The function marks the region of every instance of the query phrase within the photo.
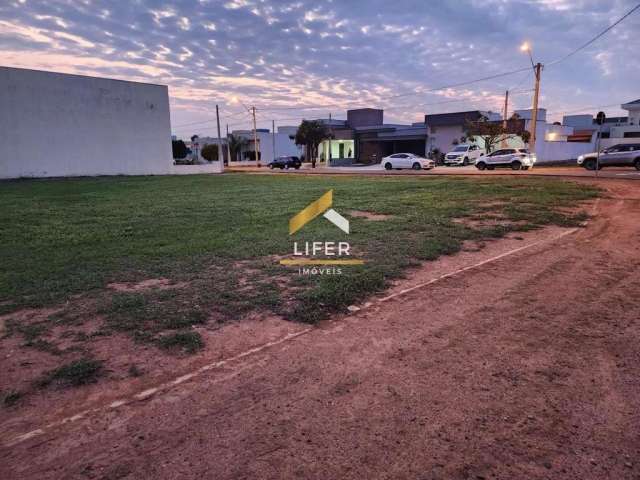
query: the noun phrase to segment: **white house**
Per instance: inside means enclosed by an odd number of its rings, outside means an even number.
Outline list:
[[[111,175],[148,175],[182,173],[216,172],[217,168],[210,166],[175,166],[172,157],[170,120],[167,86],[7,67],[0,67],[0,138],[4,147],[0,158],[0,178]]]

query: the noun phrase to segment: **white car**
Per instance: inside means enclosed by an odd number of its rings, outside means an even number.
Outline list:
[[[425,169],[431,169],[435,167],[435,163],[433,160],[424,158],[411,153],[397,153],[383,158],[381,162],[382,167],[387,170],[396,169],[412,169],[416,170]]]
[[[477,145],[469,145],[465,144],[463,145],[459,145],[445,155],[444,164],[448,166],[455,165],[460,165],[465,166],[471,164],[475,164],[478,159],[482,156],[484,156],[484,151]]]
[[[484,156],[476,162],[476,167],[480,170],[492,170],[498,167],[507,167],[513,170],[529,169],[536,162],[536,158],[535,154],[531,154],[527,149],[521,148],[510,148],[508,149],[501,149]]]

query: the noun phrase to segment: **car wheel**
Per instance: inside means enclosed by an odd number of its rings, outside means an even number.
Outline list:
[[[517,161],[515,161],[511,163],[511,169],[514,170],[519,170],[523,167],[522,166],[521,162]]]
[[[495,166],[487,166],[487,169],[490,170],[494,170],[495,168]]]
[[[270,163],[269,167],[272,171],[274,168],[275,167],[271,164]]]
[[[465,166],[466,166],[470,163],[469,162],[468,158],[465,157],[463,160],[463,161],[462,165]]]
[[[387,162],[384,166],[385,169],[387,170],[391,170],[392,168],[392,167],[391,163]]]
[[[487,167],[485,163],[483,162],[479,162],[481,163],[477,163],[476,166],[478,169],[479,170],[485,170]]]
[[[417,162],[416,162],[412,165],[412,169],[415,170],[419,170],[421,169],[421,165]]]
[[[296,165],[294,168],[297,170],[300,169],[300,165]]]
[[[638,159],[635,159],[634,164],[635,168],[640,171],[640,158],[636,158]]]
[[[584,168],[588,170],[595,170],[596,168],[596,163],[595,159],[590,159],[592,158],[584,160],[583,165]]]

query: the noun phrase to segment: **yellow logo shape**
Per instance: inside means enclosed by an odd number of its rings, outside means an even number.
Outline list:
[[[324,213],[324,217],[346,233],[349,233],[349,221],[343,217],[331,208],[333,199],[333,190],[330,190],[313,202],[289,220],[289,234],[292,235],[319,215]]]

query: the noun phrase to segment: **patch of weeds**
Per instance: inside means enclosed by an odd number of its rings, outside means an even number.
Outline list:
[[[184,351],[185,353],[192,354],[200,350],[204,347],[204,342],[200,334],[194,331],[183,331],[181,332],[177,332],[162,336],[156,340],[158,345],[165,350],[174,351]]]
[[[36,385],[41,388],[44,388],[54,384],[61,387],[76,387],[96,382],[100,376],[104,374],[104,369],[103,362],[99,360],[88,358],[84,358],[65,364],[58,368],[46,373],[37,381]]]
[[[134,377],[139,377],[143,375],[143,373],[135,364],[131,364],[128,369],[129,376]]]
[[[41,323],[33,324],[17,325],[16,330],[22,334],[24,338],[27,343],[35,341],[39,336],[47,332],[48,329],[47,326]]]
[[[24,394],[23,393],[16,390],[9,390],[3,397],[3,404],[5,407],[9,407],[13,406],[18,403],[23,396]]]
[[[39,338],[28,342],[22,345],[26,346],[55,355],[62,355],[64,352],[61,350],[54,344],[44,339]]]
[[[297,302],[292,311],[284,314],[291,319],[312,324],[326,318],[332,313],[343,310],[350,305],[370,294],[383,289],[387,283],[384,272],[380,268],[371,267],[351,271],[340,276],[322,277],[315,287],[303,292],[297,296]]]

